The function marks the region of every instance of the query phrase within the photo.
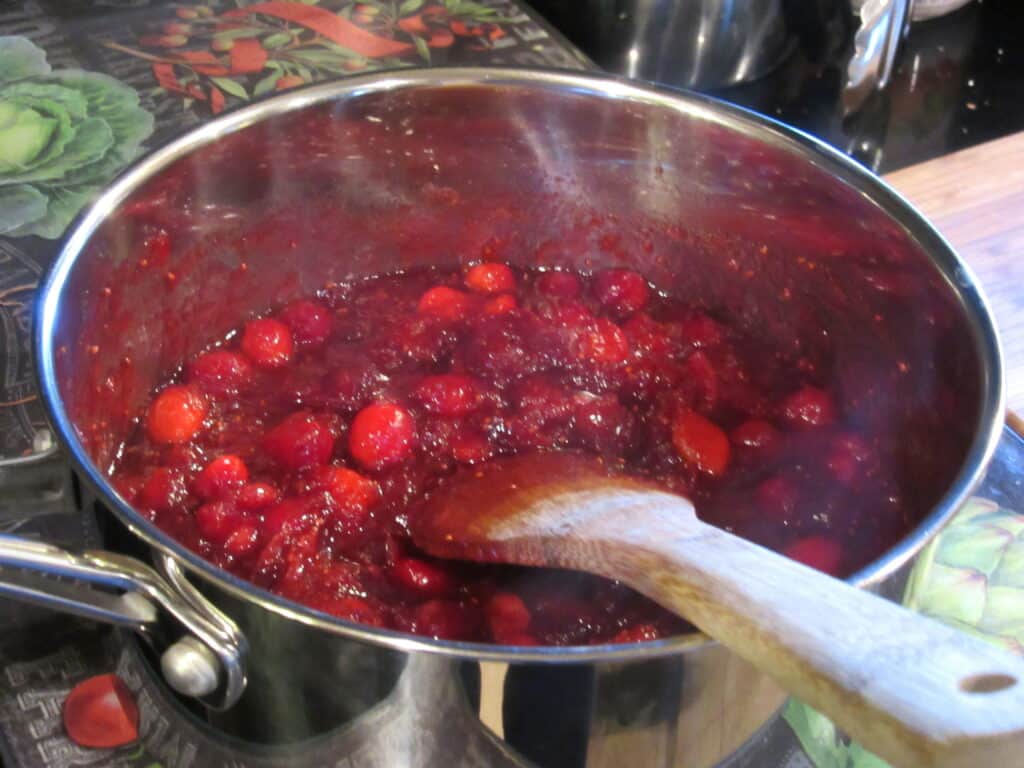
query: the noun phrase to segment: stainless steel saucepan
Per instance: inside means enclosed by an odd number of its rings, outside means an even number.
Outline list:
[[[525,649],[439,641],[351,624],[294,603],[235,578],[176,543],[120,497],[106,474],[149,393],[167,371],[254,312],[331,281],[422,264],[468,262],[487,242],[524,266],[629,264],[664,289],[757,323],[768,344],[814,343],[795,332],[809,327],[840,341],[842,366],[883,349],[903,355],[918,392],[943,407],[911,413],[896,392],[878,392],[874,411],[905,425],[909,452],[936,441],[960,458],[942,471],[945,485],[907,535],[850,578],[857,585],[892,595],[909,560],[953,514],[982,476],[1000,434],[1003,406],[1002,369],[993,318],[970,272],[928,223],[878,179],[817,141],[747,112],[695,95],[652,89],[601,76],[523,70],[434,69],[355,78],[295,91],[229,113],[150,154],[122,176],[79,221],[41,289],[35,329],[39,383],[53,426],[81,481],[108,520],[106,551],[74,554],[8,536],[0,539],[0,593],[132,628],[149,640],[173,689],[202,701],[202,718],[240,744],[285,745],[321,765],[324,744],[364,755],[352,765],[702,766],[716,764],[742,746],[778,708],[784,696],[765,678],[721,647],[697,634],[637,645]],[[615,249],[559,248],[581,225],[615,234]],[[169,232],[171,248],[156,257],[146,241],[156,226]],[[483,232],[478,213],[486,207],[492,230]]]

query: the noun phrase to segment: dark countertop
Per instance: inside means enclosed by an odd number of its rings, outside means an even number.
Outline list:
[[[977,0],[957,12],[925,22],[915,22],[898,54],[893,80],[885,90],[874,94],[856,114],[843,118],[840,97],[847,45],[833,43],[836,52],[815,64],[802,44],[772,73],[754,82],[709,93],[776,118],[826,140],[881,174],[1024,129],[1024,5],[1016,0]],[[599,38],[579,4],[556,0],[533,0],[533,5],[600,66],[613,60],[612,50],[595,43]],[[621,0],[616,7],[630,6]]]

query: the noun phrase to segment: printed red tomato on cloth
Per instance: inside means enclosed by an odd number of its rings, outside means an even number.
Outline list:
[[[74,743],[84,747],[106,749],[130,744],[138,739],[139,713],[133,694],[116,674],[103,674],[86,679],[73,688],[65,701],[62,714],[66,733]]]

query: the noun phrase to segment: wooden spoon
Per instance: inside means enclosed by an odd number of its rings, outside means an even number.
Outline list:
[[[458,474],[430,497],[412,525],[415,541],[434,556],[579,570],[619,580],[680,615],[775,679],[785,689],[829,716],[857,740],[897,766],[974,768],[1024,766],[1024,660],[698,520],[691,502],[636,479],[614,474],[597,459],[562,452],[501,459]]]

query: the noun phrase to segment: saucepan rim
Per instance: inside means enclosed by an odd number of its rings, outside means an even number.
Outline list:
[[[56,374],[54,338],[70,273],[96,230],[132,192],[177,160],[199,148],[260,121],[327,102],[376,93],[418,88],[503,87],[539,88],[649,105],[708,120],[775,146],[783,146],[862,194],[905,229],[939,269],[963,307],[981,363],[981,397],[976,432],[964,461],[951,486],[929,515],[886,553],[846,580],[862,588],[874,588],[906,563],[947,522],[981,480],[1000,438],[1005,402],[1002,355],[992,312],[976,278],[939,233],[904,199],[873,174],[820,140],[766,117],[701,94],[640,84],[613,76],[552,69],[475,68],[436,67],[376,73],[297,89],[230,111],[152,151],[123,172],[94,204],[81,214],[41,286],[35,314],[34,347],[37,379],[48,416],[80,477],[86,481],[123,524],[148,545],[175,558],[192,573],[235,596],[300,623],[338,635],[404,652],[421,651],[466,659],[511,662],[562,662],[627,661],[679,653],[712,642],[698,632],[646,643],[587,646],[523,648],[430,639],[353,623],[307,608],[242,580],[191,552],[132,509],[88,457],[61,399]]]

